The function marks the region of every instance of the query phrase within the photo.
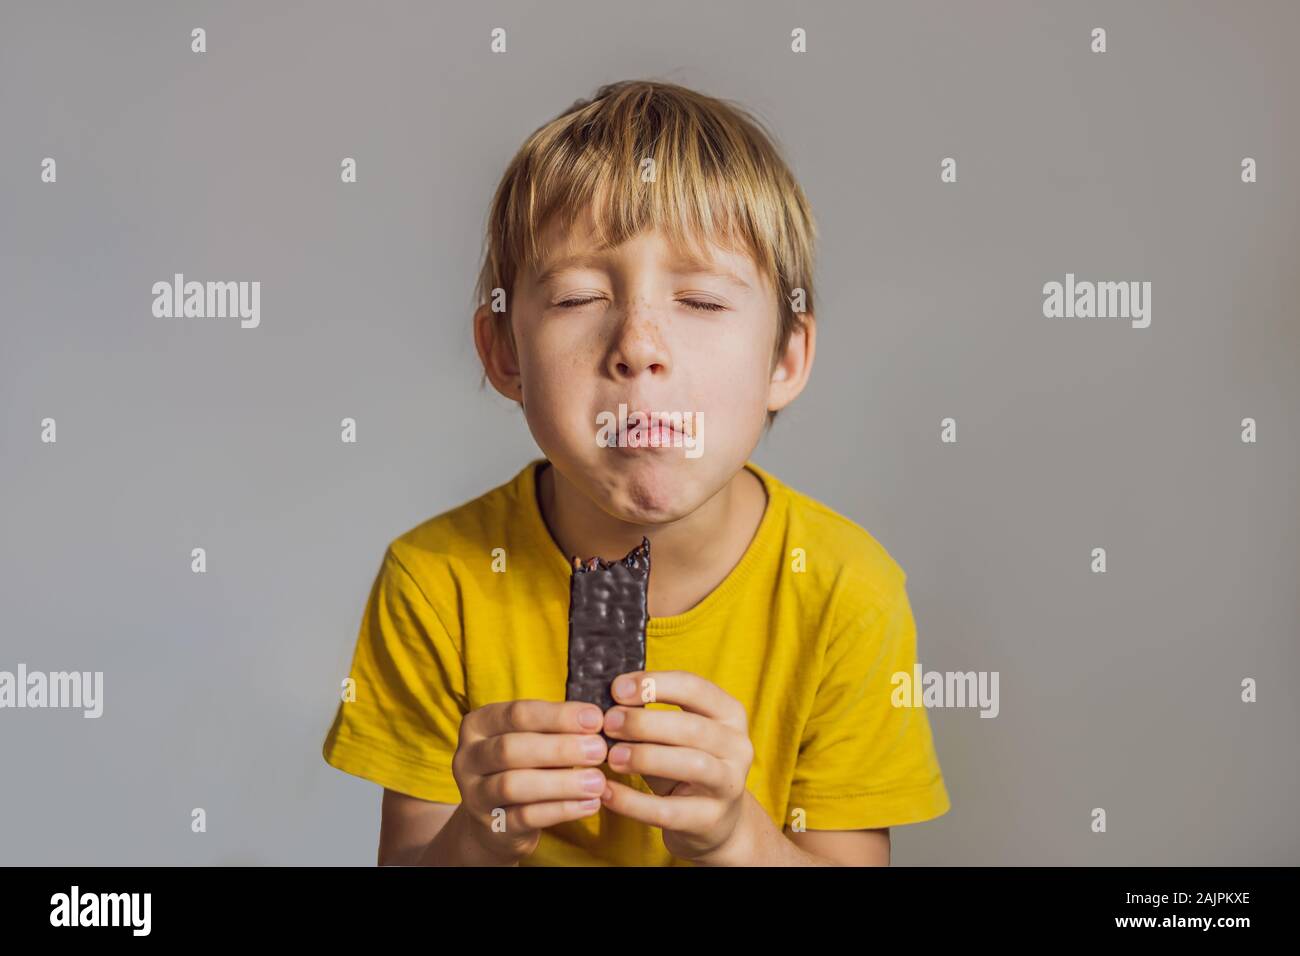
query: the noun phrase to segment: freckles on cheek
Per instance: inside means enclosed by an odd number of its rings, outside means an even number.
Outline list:
[[[529,407],[539,416],[539,427],[554,429],[562,422],[566,411],[585,406],[585,397],[590,387],[595,352],[589,344],[584,345],[576,341],[571,343],[550,342],[532,352],[525,375],[526,396]]]
[[[567,362],[570,370],[575,371],[594,367],[601,350],[589,339],[583,339],[573,343],[562,353]]]
[[[594,351],[590,338],[568,334],[560,335],[543,331],[528,342],[521,357],[526,364],[524,374],[538,381],[551,380],[562,380],[585,368],[590,368]]]

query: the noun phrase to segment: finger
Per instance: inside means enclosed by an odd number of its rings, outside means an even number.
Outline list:
[[[601,764],[607,757],[607,746],[600,734],[572,734],[517,732],[497,735],[478,740],[466,748],[462,769],[472,774],[486,775],[512,769],[573,767]]]
[[[599,768],[551,770],[529,769],[508,770],[481,778],[479,797],[481,805],[504,806],[568,800],[586,800],[600,797],[607,778]]]
[[[747,719],[743,705],[712,682],[690,672],[677,670],[673,671],[633,671],[619,676],[613,683],[611,690],[615,701],[635,706],[655,702],[678,705],[685,710],[744,729]],[[620,683],[626,678],[633,682],[630,691]]]
[[[616,705],[605,713],[604,733],[615,739],[658,743],[675,746],[688,746],[722,757],[732,756],[737,749],[734,731],[726,724],[700,715],[680,710],[650,710],[644,707]]]
[[[619,814],[662,829],[671,830],[682,830],[703,829],[709,821],[709,805],[715,801],[705,797],[664,797],[647,794],[611,779],[602,798],[603,806]]]
[[[602,806],[600,796],[595,796],[587,799],[554,801],[528,804],[507,808],[507,827],[514,821],[522,828],[531,829],[540,829],[592,815],[600,811]]]
[[[522,731],[541,733],[578,733],[597,734],[602,725],[603,717],[600,707],[581,701],[558,702],[534,699],[523,699],[488,704],[471,712],[466,718],[462,727],[462,736],[467,730],[471,740]],[[579,718],[588,714],[591,724],[583,724]]]
[[[532,831],[592,815],[600,811],[602,805],[599,796],[582,800],[562,800],[493,808],[484,822],[488,829],[484,840],[500,837],[504,842],[518,839]]]
[[[715,756],[694,748],[646,743],[620,743],[610,750],[609,761],[611,769],[621,773],[633,772],[644,775],[648,774],[690,784],[712,793],[727,791],[730,772],[727,766]],[[621,759],[619,751],[626,751],[626,759]]]

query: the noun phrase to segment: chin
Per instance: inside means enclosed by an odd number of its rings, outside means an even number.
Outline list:
[[[679,450],[654,449],[648,454],[643,450],[633,450],[630,455],[621,449],[614,452],[620,456],[614,466],[600,468],[601,477],[596,482],[603,489],[607,500],[603,505],[610,514],[624,521],[641,524],[661,524],[670,522],[690,513],[698,504],[698,477],[686,475],[685,470],[697,463],[682,460]]]

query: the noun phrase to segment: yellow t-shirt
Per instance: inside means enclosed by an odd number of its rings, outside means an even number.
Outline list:
[[[763,481],[769,499],[760,526],[739,563],[716,589],[684,614],[649,619],[646,637],[646,670],[686,670],[707,678],[745,704],[755,754],[746,785],[779,829],[801,817],[807,830],[883,828],[933,819],[951,808],[924,707],[893,707],[891,675],[914,670],[917,636],[902,569],[867,531],[750,462],[745,465]],[[569,563],[545,526],[536,497],[537,458],[509,482],[413,528],[391,542],[370,592],[351,667],[356,699],[341,702],[322,749],[328,764],[394,790],[430,801],[460,803],[451,767],[462,715],[488,703],[528,698],[563,701],[567,674]],[[589,817],[543,829],[536,851],[520,865],[684,865],[665,850],[660,830],[602,808]],[[606,775],[650,794],[640,776],[616,773],[605,764]],[[678,709],[656,701],[647,707]]]

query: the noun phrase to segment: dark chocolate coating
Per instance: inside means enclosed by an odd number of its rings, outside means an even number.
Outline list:
[[[565,699],[592,702],[604,712],[614,705],[610,684],[619,674],[645,669],[645,631],[648,618],[648,586],[650,567],[649,540],[643,536],[642,544],[621,559],[608,563],[597,557],[584,562],[574,556],[572,564],[569,616],[568,670]],[[601,731],[601,735],[610,747],[616,742]]]

